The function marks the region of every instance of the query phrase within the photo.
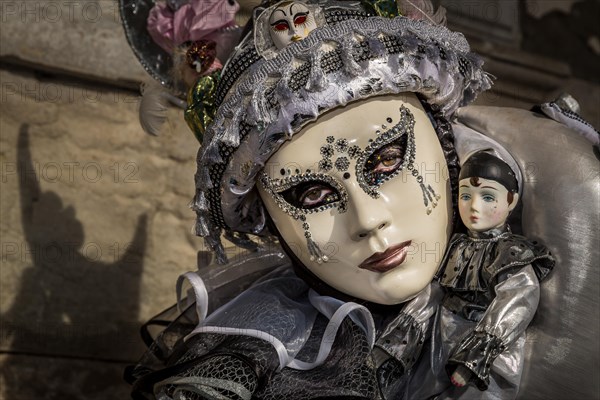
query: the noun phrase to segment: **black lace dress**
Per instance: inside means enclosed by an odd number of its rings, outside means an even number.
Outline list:
[[[345,399],[395,399],[410,398],[406,392],[411,374],[406,372],[414,365],[429,334],[440,293],[428,286],[417,298],[402,305],[371,310],[360,305],[317,294],[287,268],[275,276],[247,290],[225,306],[220,308],[197,326],[192,306],[158,336],[141,362],[125,374],[134,386],[133,397],[137,399],[183,400],[210,399]]]

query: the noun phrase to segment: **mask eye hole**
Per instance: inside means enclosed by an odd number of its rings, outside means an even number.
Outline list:
[[[332,204],[340,200],[340,195],[337,189],[330,185],[329,183],[321,181],[307,181],[292,187],[280,193],[284,200],[293,206],[300,209],[310,210]]]
[[[295,26],[299,26],[305,24],[307,20],[308,16],[308,14],[306,13],[298,13],[294,18],[294,24]]]
[[[406,157],[407,139],[407,135],[403,135],[392,142],[381,147],[372,153],[367,159],[363,168],[363,175],[365,179],[365,183],[370,186],[378,186],[385,181],[390,179],[398,173],[407,163]]]
[[[283,20],[280,20],[275,22],[271,25],[274,31],[281,32],[289,30],[289,25],[287,21]]]
[[[343,185],[333,177],[329,175],[321,173],[308,173],[290,176],[282,179],[270,178],[264,170],[261,175],[260,182],[261,186],[273,197],[276,203],[282,210],[296,219],[306,214],[323,211],[332,208],[336,208],[341,214],[347,211],[348,195]]]

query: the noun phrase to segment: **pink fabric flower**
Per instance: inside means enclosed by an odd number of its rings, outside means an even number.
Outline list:
[[[205,40],[214,41],[219,45],[220,29],[235,26],[234,17],[239,8],[237,3],[232,4],[227,0],[191,0],[190,3],[184,5],[176,11],[171,10],[165,2],[158,2],[150,11],[147,22],[148,31],[155,42],[167,52],[172,53],[174,48],[187,41]]]

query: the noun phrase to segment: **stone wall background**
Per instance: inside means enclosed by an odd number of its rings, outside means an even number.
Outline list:
[[[202,241],[190,234],[194,216],[187,206],[192,196],[197,143],[186,127],[179,110],[172,109],[163,135],[151,138],[141,130],[137,118],[137,87],[147,76],[129,49],[120,24],[117,3],[111,0],[57,0],[13,1],[0,1],[0,163],[1,171],[0,216],[1,267],[0,274],[0,399],[128,399],[129,387],[121,380],[124,367],[137,359],[144,349],[137,331],[141,323],[174,302],[174,282],[180,273],[195,269],[197,252],[203,248]],[[478,100],[479,104],[510,105],[528,108],[565,90],[581,101],[584,117],[600,127],[600,86],[586,74],[587,66],[598,62],[598,31],[574,32],[572,20],[587,20],[576,8],[590,1],[508,1],[513,17],[501,21],[505,26],[516,26],[516,42],[478,31],[476,23],[468,34],[475,49],[484,55],[490,72],[499,77],[495,89]],[[591,50],[567,59],[569,42],[546,46],[535,45],[546,30],[562,29],[563,37],[578,42],[572,46]],[[458,9],[474,21],[496,2],[472,1],[470,9]]]

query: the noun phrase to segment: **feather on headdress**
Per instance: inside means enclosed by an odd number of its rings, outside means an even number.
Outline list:
[[[403,16],[416,20],[424,20],[433,24],[445,26],[446,24],[446,11],[444,7],[439,7],[435,12],[433,4],[430,0],[398,0],[398,9]]]

